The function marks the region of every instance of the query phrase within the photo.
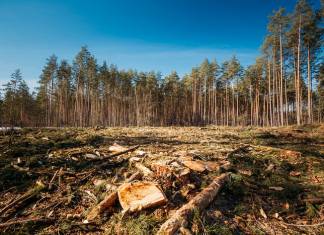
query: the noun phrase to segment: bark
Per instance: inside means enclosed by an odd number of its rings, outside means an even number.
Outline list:
[[[174,234],[178,231],[182,224],[190,218],[195,210],[199,210],[200,211],[204,209],[213,201],[220,189],[228,179],[229,175],[227,174],[223,174],[213,179],[211,184],[204,189],[188,203],[183,206],[178,210],[176,211],[174,215],[165,222],[161,227],[158,233],[160,235],[169,235]]]

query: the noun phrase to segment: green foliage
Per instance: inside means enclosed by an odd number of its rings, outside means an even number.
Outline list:
[[[307,217],[311,219],[315,217],[319,216],[319,212],[320,214],[319,210],[320,208],[319,207],[308,202],[306,202],[306,213]]]

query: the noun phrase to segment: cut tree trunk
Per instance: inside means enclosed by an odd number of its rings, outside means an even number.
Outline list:
[[[102,213],[106,210],[113,206],[118,198],[117,190],[113,192],[112,192],[105,197],[101,202],[94,207],[92,209],[87,216],[87,221],[92,221],[95,219]],[[136,172],[130,176],[126,181],[126,183],[136,180],[140,179],[142,176],[142,174],[140,172]]]
[[[162,225],[158,233],[160,235],[171,235],[176,233],[185,221],[187,221],[192,215],[195,210],[201,211],[207,207],[214,199],[220,189],[228,179],[229,174],[225,173],[213,179],[211,184],[204,189],[189,202],[176,211],[175,214]]]
[[[120,186],[118,190],[118,195],[119,201],[123,209],[130,212],[140,211],[143,209],[154,207],[165,204],[167,202],[167,198],[159,187],[155,183],[151,182],[139,181],[140,182],[127,183]]]

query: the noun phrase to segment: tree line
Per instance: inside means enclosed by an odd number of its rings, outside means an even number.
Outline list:
[[[175,71],[163,78],[159,72],[141,72],[133,70],[120,70],[114,65],[108,65],[105,61],[101,66],[87,48],[83,46],[70,65],[66,60],[59,61],[55,55],[48,58],[40,76],[37,91],[31,92],[22,77],[20,70],[16,70],[11,76],[11,80],[5,85],[0,100],[0,124],[18,126],[76,126],[81,127],[94,126],[193,125],[203,125],[210,124],[232,126],[238,125],[281,126],[295,124],[322,122],[324,117],[324,86],[323,39],[323,0],[321,9],[315,9],[305,0],[298,0],[293,12],[287,13],[282,7],[269,16],[268,31],[262,46],[262,53],[253,65],[244,68],[235,56],[219,65],[216,60],[210,61],[206,59],[181,78]]]

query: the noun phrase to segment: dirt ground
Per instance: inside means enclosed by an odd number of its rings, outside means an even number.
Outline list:
[[[230,178],[210,205],[202,211],[198,210],[193,214],[186,225],[188,234],[324,234],[324,125],[308,125],[277,128],[223,127],[212,126],[202,127],[148,127],[102,128],[24,129],[0,134],[0,234],[155,234],[163,223],[178,209],[189,201],[209,184],[212,178],[224,172],[229,172]],[[91,209],[119,186],[137,170],[134,164],[137,160],[154,172],[154,176],[142,179],[157,184],[168,199],[166,204],[130,213],[124,213],[118,201],[92,221],[85,221]],[[230,162],[230,168],[213,170],[196,171],[191,169],[186,180],[182,181],[173,170],[167,174],[157,172],[153,166],[157,162],[163,162],[168,170],[171,164],[184,156],[195,161],[221,163]],[[115,157],[110,148],[115,143],[127,149],[139,146],[136,150]],[[182,169],[187,169],[179,163],[176,163]]]

